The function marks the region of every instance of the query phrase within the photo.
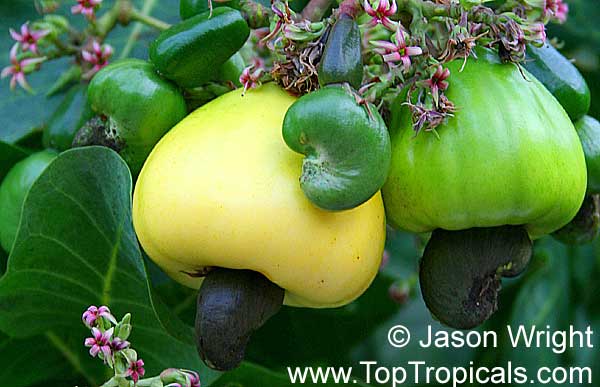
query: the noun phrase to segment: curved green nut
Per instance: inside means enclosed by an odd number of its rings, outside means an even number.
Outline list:
[[[524,67],[534,76],[550,91],[563,107],[572,121],[576,121],[585,115],[588,111],[590,107],[590,91],[584,78],[573,64],[552,46],[550,44],[546,44],[539,48],[531,45],[527,47],[527,59],[524,63]]]
[[[362,59],[360,30],[358,25],[355,20],[348,15],[342,14],[335,23],[328,37],[319,66],[318,73],[319,82],[322,86],[332,84],[347,82],[356,89],[360,88],[363,76],[363,66]]]
[[[589,194],[600,194],[600,122],[591,116],[585,116],[575,123],[575,127],[581,141],[585,157],[588,178],[587,183],[587,190]]]
[[[24,201],[29,190],[33,184],[51,162],[57,157],[58,153],[52,150],[45,150],[33,154],[15,164],[8,173],[0,185],[0,245],[5,251],[9,253],[16,238]]]
[[[98,72],[91,81],[88,91],[89,101],[94,111],[99,114],[108,118],[105,135],[113,137],[117,149],[129,166],[133,175],[137,175],[149,153],[162,136],[178,122],[186,116],[187,112],[185,100],[176,86],[158,76],[150,63],[136,59],[127,59],[110,65]]]
[[[305,155],[300,183],[305,195],[318,207],[328,210],[343,210],[353,208],[366,201],[376,193],[385,182],[390,165],[391,153],[390,139],[385,123],[374,106],[369,105],[371,116],[366,108],[357,103],[355,96],[343,87],[330,86],[303,96],[290,107],[285,116],[283,126],[283,136],[286,143],[292,150]]]
[[[175,82],[185,88],[192,88],[200,86],[217,77],[220,66],[224,63],[243,46],[249,36],[250,30],[246,22],[239,11],[226,7],[215,8],[210,18],[208,11],[190,18],[162,32],[159,36],[150,46],[150,60],[162,76]]]

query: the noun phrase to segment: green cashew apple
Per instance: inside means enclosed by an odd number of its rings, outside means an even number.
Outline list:
[[[454,116],[438,128],[439,138],[425,132],[415,137],[408,108],[401,108],[395,127],[391,127],[392,163],[388,179],[382,191],[389,223],[395,227],[414,232],[428,232],[440,228],[448,230],[462,230],[474,227],[493,227],[507,225],[523,225],[533,239],[560,229],[573,218],[579,209],[586,191],[586,168],[583,150],[576,132],[565,111],[540,82],[534,79],[525,79],[514,65],[500,64],[489,51],[484,51],[478,60],[469,59],[464,71],[460,72],[461,61],[453,61],[446,66],[451,70],[450,87],[445,94],[458,108]]]
[[[501,63],[491,51],[480,50],[477,60],[470,58],[461,73],[462,60],[446,64],[452,74],[446,96],[458,106],[456,113],[436,129],[440,138],[428,133],[414,134],[409,108],[396,105],[391,119],[392,163],[388,179],[382,190],[388,220],[395,227],[418,233],[433,231],[420,263],[420,285],[425,302],[434,316],[444,324],[461,329],[472,328],[486,320],[496,309],[501,277],[514,276],[524,270],[531,256],[531,239],[538,238],[561,228],[576,216],[586,193],[586,168],[583,150],[575,129],[564,109],[542,84],[525,71],[525,78],[515,65]]]
[[[88,96],[92,109],[102,118],[83,127],[77,134],[74,141],[74,146],[91,145],[103,145],[108,146],[119,152],[129,166],[133,175],[137,175],[149,153],[161,137],[187,114],[186,104],[182,94],[176,86],[158,75],[150,63],[137,59],[126,59],[114,63],[104,68],[94,76],[88,89]]]

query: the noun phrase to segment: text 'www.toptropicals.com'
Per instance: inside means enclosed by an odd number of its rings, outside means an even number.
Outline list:
[[[486,367],[479,367],[470,362],[468,367],[437,367],[429,366],[423,361],[408,361],[404,366],[390,367],[384,367],[373,361],[360,361],[361,382],[353,376],[354,367],[287,367],[288,376],[291,383],[301,385],[319,385],[325,383],[344,385],[359,385],[363,382],[371,385],[400,386],[406,384],[439,384],[457,386],[468,384],[493,385],[540,385],[553,384],[578,385],[587,384],[592,385],[592,370],[588,367],[541,367],[531,373],[524,367],[516,365],[509,361],[504,366]]]

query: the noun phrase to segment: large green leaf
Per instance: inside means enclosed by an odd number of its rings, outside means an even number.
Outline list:
[[[27,339],[14,339],[0,333],[0,361],[3,365],[0,368],[0,378],[4,385],[8,385],[12,387],[24,387],[36,383],[45,381],[63,375],[71,375],[73,371],[69,367],[69,365],[61,354],[49,341],[45,336],[34,337]],[[32,372],[31,364],[35,365],[35,372]],[[21,370],[27,370],[25,373]]]
[[[205,382],[209,382],[216,376],[201,364],[194,346],[192,330],[173,316],[159,299],[153,296],[131,221],[131,177],[125,163],[114,151],[100,147],[73,149],[62,154],[49,166],[32,187],[25,201],[21,224],[5,275],[0,281],[0,329],[13,337],[27,337],[53,330],[69,333],[69,337],[78,338],[76,346],[68,349],[74,353],[86,353],[81,343],[88,333],[81,323],[81,313],[89,305],[109,305],[117,316],[132,312],[134,330],[130,339],[146,362],[148,373],[156,373],[167,367],[181,367],[199,370]]]
[[[11,92],[8,86],[8,80],[0,81],[0,140],[10,143],[15,143],[30,137],[32,133],[41,130],[56,109],[62,99],[60,95],[49,98],[45,97],[46,92],[56,80],[69,66],[71,62],[67,57],[55,61],[44,63],[41,71],[28,75],[28,81],[35,91],[34,96],[21,89]],[[115,49],[114,59],[124,55],[146,58],[148,43],[157,35],[157,31],[146,27],[140,28],[137,22],[127,27],[117,27],[108,36],[106,42],[112,45]],[[26,21],[32,21],[40,18],[35,9],[33,0],[0,1],[0,25],[8,27],[17,28]],[[178,0],[135,0],[134,4],[144,11],[168,22],[175,22],[178,18]],[[0,36],[0,69],[9,65],[8,54],[10,48],[14,42],[5,30]],[[74,25],[81,28],[85,26],[84,19],[81,15],[75,15],[69,18]],[[68,1],[63,1],[58,13],[68,15],[72,4]],[[114,0],[104,0],[100,14],[114,4]]]

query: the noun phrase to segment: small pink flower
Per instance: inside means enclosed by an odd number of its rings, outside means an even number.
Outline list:
[[[375,46],[374,52],[381,54],[385,62],[388,63],[402,62],[403,66],[405,72],[409,70],[411,63],[410,57],[420,55],[422,54],[422,49],[417,46],[408,46],[407,44],[408,36],[398,25],[396,33],[392,37],[393,42],[385,41],[371,41],[371,45]]]
[[[364,0],[363,7],[365,11],[371,18],[368,24],[373,27],[379,24],[381,24],[386,28],[393,31],[396,29],[396,23],[389,18],[392,16],[397,12],[397,7],[396,0],[392,0],[391,4],[388,0],[379,0],[377,5],[374,9],[370,0]]]
[[[71,8],[71,14],[82,14],[89,20],[95,20],[95,12],[102,2],[102,0],[76,0],[78,4]]]
[[[115,337],[110,344],[111,348],[113,352],[117,352],[127,348],[130,346],[130,343],[118,337]]]
[[[545,25],[542,23],[537,23],[530,25],[523,28],[527,40],[531,41],[544,43],[546,40],[546,34]]]
[[[198,373],[194,371],[190,370],[181,370],[186,376],[188,380],[189,384],[188,383],[189,387],[201,387],[200,379]]]
[[[379,269],[380,271],[384,269],[389,264],[390,256],[388,250],[384,250],[382,256],[382,258]]]
[[[126,377],[131,377],[135,384],[136,383],[137,383],[140,377],[143,377],[145,373],[145,369],[143,368],[144,364],[144,360],[140,359],[139,360],[130,362],[125,374]]]
[[[37,45],[40,39],[48,35],[51,32],[48,30],[30,30],[28,21],[21,26],[20,30],[20,34],[11,28],[9,32],[12,38],[16,41],[21,44],[21,47],[24,52],[29,51],[35,54],[39,54]]]
[[[244,86],[243,90],[242,95],[244,95],[248,89],[255,88],[260,85],[260,79],[263,73],[263,69],[255,67],[255,65],[252,65],[245,68],[239,78],[240,83]]]
[[[544,9],[544,16],[548,17],[552,17],[561,23],[565,23],[569,9],[568,5],[562,0],[547,0]]]
[[[436,105],[437,105],[439,97],[439,91],[445,90],[449,87],[449,83],[446,81],[450,75],[450,70],[439,65],[433,75],[429,79],[424,82],[427,87],[429,87],[434,98]]]
[[[97,356],[100,352],[104,357],[105,362],[112,357],[112,352],[110,344],[114,328],[111,328],[103,333],[96,327],[92,328],[92,333],[93,337],[86,338],[84,344],[86,347],[90,347],[89,353],[93,357]]]
[[[31,92],[31,88],[25,78],[26,74],[33,71],[37,66],[46,60],[46,57],[30,58],[20,60],[17,58],[17,54],[19,43],[17,43],[11,48],[10,55],[10,59],[11,65],[3,69],[0,73],[0,78],[5,78],[12,74],[10,85],[11,91],[16,88],[17,83],[24,89]]]
[[[94,50],[90,51],[82,50],[82,56],[85,61],[93,65],[92,69],[84,75],[86,78],[90,78],[96,73],[109,64],[109,59],[113,53],[113,49],[110,45],[106,44],[100,45],[97,41],[93,41],[92,48]]]
[[[82,320],[87,327],[90,328],[96,326],[96,322],[98,318],[103,317],[105,318],[114,324],[118,324],[115,318],[111,313],[108,307],[104,306],[99,307],[92,305],[84,312],[82,316]]]

